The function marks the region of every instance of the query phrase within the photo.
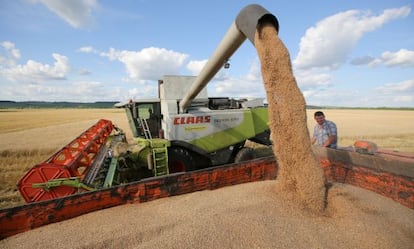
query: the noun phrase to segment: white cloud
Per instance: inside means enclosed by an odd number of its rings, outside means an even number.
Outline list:
[[[357,65],[367,65],[371,67],[379,66],[380,65],[384,65],[390,67],[414,67],[414,51],[405,49],[400,49],[399,51],[395,52],[391,52],[389,51],[383,52],[379,58],[375,58],[370,56],[366,56],[358,58],[353,59],[350,64]]]
[[[328,88],[324,89],[309,89],[302,92],[306,100],[307,105],[326,106],[356,107],[372,107],[373,103],[379,103],[371,98],[373,97],[365,94],[358,90],[352,89],[348,89],[346,90],[342,89],[340,90],[332,88]]]
[[[81,47],[76,51],[84,53],[95,53],[95,54],[99,52],[94,48],[91,46],[83,46],[85,47]]]
[[[394,53],[390,52],[385,52],[381,55],[381,59],[385,65],[392,67],[398,66],[405,67],[414,67],[414,51],[412,51],[405,49],[400,49],[400,50]]]
[[[11,42],[7,41],[5,41],[1,43],[1,46],[10,53],[12,58],[16,60],[20,59],[21,56],[20,51],[20,50],[15,48],[15,44]]]
[[[328,17],[322,20],[312,27],[308,29],[301,40],[298,54],[292,64],[294,67],[295,76],[300,87],[308,103],[315,105],[354,106],[372,106],[373,103],[384,103],[384,101],[391,101],[391,94],[381,98],[377,96],[368,97],[357,91],[334,90],[332,70],[337,69],[346,62],[349,56],[361,38],[367,33],[378,29],[388,22],[399,18],[403,18],[409,15],[411,11],[411,7],[405,6],[404,7],[384,10],[380,15],[374,15],[371,13],[358,10],[351,10],[339,13]],[[376,58],[371,56],[367,56],[354,59],[350,64],[357,65],[368,65],[372,66],[382,64],[389,66],[403,66],[407,67],[411,65],[412,61],[411,51],[403,49],[395,53],[387,52],[382,54],[380,58]],[[386,87],[389,91],[390,86]]]
[[[332,86],[332,75],[327,73],[322,72],[321,70],[315,69],[312,69],[308,70],[298,70],[294,72],[297,83],[300,87],[302,90],[306,90],[311,89],[316,87],[320,88],[321,87],[328,87]]]
[[[266,93],[262,81],[250,81],[243,78],[228,78],[228,79],[213,83],[212,86],[213,91],[208,95],[219,97],[232,97],[236,98],[251,97],[265,97]]]
[[[117,60],[123,63],[130,79],[133,80],[159,80],[163,75],[174,74],[178,74],[181,67],[189,55],[162,48],[149,47],[151,48],[145,48],[140,51],[117,50],[112,48],[107,53],[101,53],[101,56],[107,57],[111,60]]]
[[[203,60],[201,61],[190,61],[187,65],[187,69],[192,72],[193,75],[198,75],[207,62],[209,60]]]
[[[128,96],[125,98],[123,99],[140,99],[153,97],[153,98],[157,97],[158,90],[157,86],[148,84],[144,84],[146,85],[141,86],[138,88],[129,89],[128,92]]]
[[[79,28],[88,26],[93,23],[92,11],[98,8],[98,4],[97,0],[71,0],[67,1],[57,0],[30,0],[34,3],[40,2],[43,4],[51,11],[61,18],[70,25],[75,28]]]
[[[376,59],[374,57],[370,56],[362,56],[364,57],[359,57],[352,60],[351,63],[353,65],[358,65],[356,66],[361,65],[372,64]]]
[[[202,70],[208,61],[209,60],[203,60],[199,61],[191,61],[187,64],[186,68],[190,71],[191,71],[192,75],[196,76],[199,75]],[[220,81],[222,80],[226,80],[228,79],[228,75],[226,73],[224,69],[224,67],[222,67],[214,76],[212,80]]]
[[[258,61],[256,61],[251,64],[248,72],[246,75],[239,77],[230,77],[226,74],[226,70],[221,70],[218,74],[209,85],[209,96],[224,97],[244,98],[249,97],[259,97],[261,98],[266,96],[265,89],[261,75],[260,69]]]
[[[78,81],[72,83],[71,91],[73,95],[79,96],[83,95],[88,96],[95,96],[100,93],[102,92],[104,86],[101,82],[93,81]]]
[[[377,94],[378,92],[377,96],[379,96],[384,99],[387,99],[389,103],[393,102],[395,104],[393,105],[402,106],[406,103],[412,103],[414,100],[414,80],[405,80],[405,81],[393,83],[386,84],[380,87],[376,88]]]
[[[50,84],[46,83],[40,84],[25,84],[24,87],[16,87],[12,85],[8,85],[2,89],[2,99],[8,99],[18,101],[62,101],[83,102],[106,101],[118,101],[122,96],[127,95],[119,88],[107,88],[104,83],[95,81],[76,81],[58,85],[52,83]]]
[[[32,60],[28,60],[26,64],[22,65],[16,65],[3,68],[0,69],[0,74],[4,77],[12,81],[24,83],[25,82],[36,83],[40,83],[48,80],[65,79],[66,75],[70,70],[69,61],[67,57],[53,52],[52,56],[55,61],[53,65],[45,64]]]
[[[414,80],[405,80],[405,81],[394,83],[384,84],[386,85],[377,88],[376,90],[381,93],[384,94],[407,94],[412,93],[413,97],[414,95]]]
[[[54,86],[54,88],[56,91],[54,98],[58,97],[64,100],[69,101],[89,102],[100,101],[115,101],[119,100],[121,95],[123,94],[121,89],[117,87],[109,87],[105,85],[105,83],[97,81],[76,81],[71,83],[66,87],[62,85]]]
[[[253,62],[250,66],[249,70],[245,78],[250,81],[259,82],[263,82],[263,81],[261,73],[260,63],[258,59],[254,61]]]
[[[264,87],[261,76],[260,68],[258,60],[254,61],[250,66],[249,72],[245,76],[239,77],[229,76],[229,75],[226,69],[222,68],[216,73],[211,81],[207,86],[210,97],[232,97],[236,98],[243,97],[264,97],[265,95]],[[195,61],[193,60],[188,63],[186,67],[193,75],[197,76],[201,71],[207,62],[208,60]],[[253,88],[256,91],[252,91]]]
[[[307,30],[304,37],[301,39],[299,52],[293,63],[296,68],[301,69],[318,68],[335,69],[345,62],[347,58],[363,35],[368,32],[373,31],[381,27],[386,23],[394,19],[406,17],[411,11],[411,7],[405,6],[400,8],[385,10],[382,14],[375,16],[370,13],[357,10],[351,10],[339,13],[326,18]]]
[[[24,64],[18,64],[18,60],[21,56],[19,50],[15,48],[14,44],[10,42],[2,42],[1,45],[9,54],[10,52],[9,59],[13,63],[5,62],[0,65],[0,77],[2,81],[6,83],[2,87],[1,94],[3,99],[20,100],[50,100],[52,96],[56,102],[62,99],[68,100],[70,93],[80,88],[77,86],[72,89],[70,83],[62,85],[56,85],[54,81],[66,79],[67,75],[70,71],[69,61],[67,57],[56,53],[51,54],[54,60],[52,65],[33,60],[29,60]],[[80,97],[77,96],[72,99],[76,100]]]
[[[319,89],[310,89],[302,91],[308,105],[327,106],[356,107],[380,107],[384,106],[391,107],[398,107],[411,106],[414,101],[414,80],[409,80],[396,83],[390,83],[372,90],[350,89],[337,89],[333,88]]]
[[[406,95],[402,96],[395,96],[393,99],[394,102],[401,103],[406,103],[413,102],[414,100],[414,96],[412,95]]]
[[[7,66],[11,66],[15,65],[17,60],[19,60],[21,56],[20,50],[16,48],[15,49],[15,44],[9,41],[4,41],[0,43],[1,47],[4,49],[6,54],[5,57],[0,56],[0,64],[4,64]]]
[[[92,72],[86,69],[82,69],[80,70],[79,71],[79,75],[88,75],[92,74]]]

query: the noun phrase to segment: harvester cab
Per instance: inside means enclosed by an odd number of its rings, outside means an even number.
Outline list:
[[[161,128],[161,117],[160,104],[159,100],[149,100],[135,101],[131,100],[129,103],[118,106],[126,109],[127,116],[130,126],[133,137],[139,137],[147,139],[158,138],[162,138],[163,136]]]

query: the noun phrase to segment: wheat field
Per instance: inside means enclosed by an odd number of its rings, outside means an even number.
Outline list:
[[[126,132],[127,138],[131,139],[131,133],[126,116],[123,109],[2,109],[0,113],[0,208],[11,207],[25,203],[16,188],[16,182],[23,176],[26,171],[35,165],[48,159],[54,152],[67,144],[100,119],[110,120],[117,126]],[[341,148],[351,146],[357,140],[368,140],[376,143],[379,147],[406,152],[414,152],[414,111],[394,110],[372,110],[329,109],[323,110],[327,119],[333,121],[337,124],[339,138],[338,143]],[[313,114],[314,110],[308,110],[308,127],[311,133],[314,125]]]

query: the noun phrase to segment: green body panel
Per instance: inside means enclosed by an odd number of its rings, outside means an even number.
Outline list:
[[[114,183],[115,176],[117,167],[118,167],[118,162],[116,158],[112,158],[109,169],[108,170],[103,187],[106,188],[111,187]]]
[[[252,109],[251,110],[253,119],[253,123],[255,131],[255,134],[259,134],[267,130],[269,130],[269,123],[268,108],[266,107],[260,107]]]
[[[136,138],[135,140],[137,144],[138,144],[143,147],[138,153],[139,154],[135,155],[137,158],[136,162],[145,162],[138,166],[143,167],[147,167],[149,162],[148,161],[148,155],[149,155],[154,158],[154,161],[156,165],[157,163],[154,157],[158,158],[159,160],[159,156],[156,156],[155,154],[159,155],[160,150],[162,149],[166,152],[166,147],[167,149],[170,145],[170,141],[163,139],[156,138],[152,139]],[[165,153],[165,158],[163,158],[165,165],[169,166],[168,165],[168,158],[167,153]]]
[[[158,176],[167,175],[169,174],[168,159],[168,153],[167,144],[163,144],[165,145],[161,147],[154,147],[152,148],[152,152],[153,170],[154,176]]]
[[[198,139],[191,141],[191,145],[192,144],[208,152],[213,152],[226,147],[242,142],[259,134],[269,129],[268,126],[268,115],[267,108],[255,108],[253,109],[245,110],[243,113],[243,122],[239,125]]]
[[[80,178],[78,177],[72,177],[68,178],[58,178],[47,181],[47,182],[31,184],[33,188],[42,188],[47,191],[50,191],[50,189],[61,186],[66,186],[73,187],[79,189],[84,189],[90,191],[94,190],[94,188],[92,188],[82,183]]]

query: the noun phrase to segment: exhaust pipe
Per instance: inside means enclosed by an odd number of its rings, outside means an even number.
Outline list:
[[[180,109],[181,112],[185,112],[187,107],[189,106],[192,101],[198,94],[216,74],[224,64],[244,42],[248,38],[254,46],[254,38],[257,26],[265,22],[269,22],[273,24],[278,32],[279,26],[277,18],[261,6],[256,4],[252,4],[245,7],[241,10],[236,18],[212,55],[202,70],[193,83],[189,91],[179,103]]]

